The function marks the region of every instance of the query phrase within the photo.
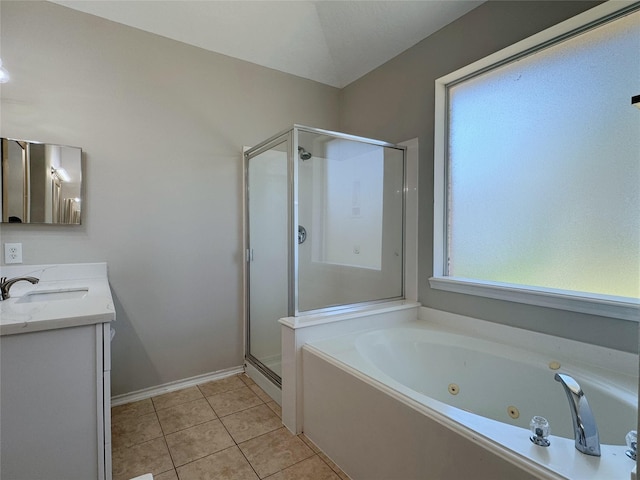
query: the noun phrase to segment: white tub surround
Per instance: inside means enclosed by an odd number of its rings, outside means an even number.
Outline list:
[[[355,479],[469,478],[626,479],[636,463],[625,456],[624,434],[636,426],[638,361],[635,355],[557,338],[422,308],[420,316],[432,318],[433,322],[421,320],[394,328],[347,335],[331,340],[318,341],[303,348],[304,376],[303,382],[304,432],[348,474]],[[555,371],[572,375],[581,385],[593,410],[600,433],[602,457],[587,456],[575,450],[569,404],[560,384],[554,381]],[[534,445],[529,439],[528,422],[533,415],[542,415],[551,421],[551,445],[546,448]],[[460,330],[472,333],[460,336]]]
[[[282,406],[282,389],[280,388],[270,380],[260,371],[250,363],[246,362],[244,366],[245,373],[273,400],[279,405]]]
[[[15,283],[10,292],[11,298],[0,302],[0,424],[0,459],[3,477],[19,480],[50,478],[111,480],[110,384],[111,350],[110,322],[115,321],[115,312],[108,284],[106,263],[94,264],[21,266],[1,267],[0,274],[9,278],[33,276],[41,280],[36,286],[26,282]]]
[[[292,432],[298,434],[302,432],[303,426],[303,398],[302,383],[303,377],[302,354],[302,348],[306,343],[339,336],[374,328],[381,328],[393,326],[413,321],[417,318],[419,303],[402,300],[371,305],[364,307],[343,310],[321,314],[285,318],[278,320],[282,326],[282,412],[283,424]]]
[[[39,283],[33,284],[23,281],[15,283],[10,290],[10,298],[0,302],[0,335],[8,335],[60,328],[109,322],[115,320],[115,312],[107,277],[107,263],[83,264],[33,265],[5,266],[0,267],[0,276],[9,278],[31,276],[40,279]],[[86,289],[86,293],[70,299],[56,299],[47,301],[47,295],[32,295],[45,292],[67,292],[72,291],[81,292]],[[30,296],[33,301],[26,301]]]

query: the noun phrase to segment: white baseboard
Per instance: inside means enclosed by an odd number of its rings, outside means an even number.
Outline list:
[[[203,383],[224,378],[233,375],[244,372],[243,365],[231,368],[176,381],[157,386],[136,391],[111,397],[111,407],[145,399],[155,396],[189,387]]]

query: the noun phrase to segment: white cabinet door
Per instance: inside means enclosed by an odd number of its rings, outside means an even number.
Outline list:
[[[82,480],[103,478],[104,472],[99,473],[100,457],[104,455],[99,446],[99,432],[104,430],[102,409],[98,409],[103,391],[97,388],[98,383],[103,384],[102,345],[102,330],[94,325],[76,327],[0,337],[0,460],[3,478],[15,480],[31,480],[39,478],[50,480]]]

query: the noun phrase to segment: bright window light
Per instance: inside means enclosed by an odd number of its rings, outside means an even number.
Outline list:
[[[535,292],[525,303],[537,303],[541,295],[624,306],[624,312],[603,312],[601,306],[580,307],[582,311],[634,319],[640,294],[640,112],[628,102],[637,91],[640,66],[636,56],[640,41],[640,11],[628,13],[550,43],[495,65],[440,82],[440,120],[444,125],[439,154],[436,191],[441,192],[436,228],[437,248],[433,287],[443,287],[439,279],[470,285],[486,285],[491,290]]]

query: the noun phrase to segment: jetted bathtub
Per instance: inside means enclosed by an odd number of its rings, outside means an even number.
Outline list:
[[[303,348],[304,432],[354,479],[516,479],[523,478],[628,480],[636,463],[626,456],[625,434],[637,426],[638,356],[599,347],[518,330],[515,343],[510,345],[449,332],[420,321],[393,328],[366,332],[308,344]],[[598,457],[586,455],[575,450],[569,402],[560,383],[554,380],[555,372],[571,375],[581,386],[593,411],[599,431],[602,454]],[[551,430],[550,447],[535,446],[530,440],[529,422],[535,414],[549,420]]]

